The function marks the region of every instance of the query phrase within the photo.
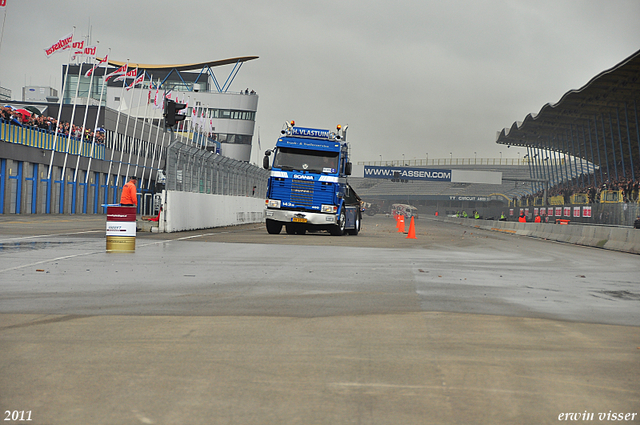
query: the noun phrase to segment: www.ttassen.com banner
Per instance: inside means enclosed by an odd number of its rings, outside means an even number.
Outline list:
[[[364,166],[364,177],[367,178],[394,179],[394,178],[412,180],[434,181],[451,182],[451,170],[402,167],[372,166]]]

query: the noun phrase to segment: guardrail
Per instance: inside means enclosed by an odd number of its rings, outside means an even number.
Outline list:
[[[640,254],[640,230],[627,227],[577,225],[573,223],[569,225],[562,225],[542,223],[525,223],[488,220],[476,220],[445,217],[443,220],[486,230],[495,231],[518,235],[545,239],[618,251]]]

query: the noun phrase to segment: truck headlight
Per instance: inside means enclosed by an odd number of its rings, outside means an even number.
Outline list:
[[[336,213],[337,211],[337,206],[333,205],[321,205],[321,212],[324,213]]]
[[[281,202],[280,200],[276,200],[271,199],[267,200],[267,207],[270,208],[281,208]]]

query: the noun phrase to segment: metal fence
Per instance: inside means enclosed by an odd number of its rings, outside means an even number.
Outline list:
[[[562,210],[562,215],[555,214],[549,217],[549,222],[553,222],[557,218],[569,219],[571,223],[594,224],[617,226],[633,226],[636,218],[640,217],[640,204],[636,203],[618,203],[614,204],[588,204],[580,205],[570,204],[556,205],[544,207],[547,211],[551,208]],[[525,208],[529,210],[528,220],[532,221],[534,217],[535,206],[517,207],[512,206],[506,207],[489,206],[477,208],[483,218],[488,218],[492,217],[497,220],[502,212],[511,220],[517,220],[520,208]],[[589,207],[589,215],[585,217],[585,207]],[[509,213],[510,208],[514,210],[512,217]],[[576,208],[580,214],[575,214]]]
[[[269,172],[254,165],[225,157],[203,149],[195,145],[187,145],[176,139],[168,148],[166,160],[166,189],[177,191],[238,196],[251,196],[260,198],[265,196]]]

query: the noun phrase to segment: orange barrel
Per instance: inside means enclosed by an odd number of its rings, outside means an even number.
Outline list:
[[[136,222],[136,207],[108,206],[107,209],[106,235],[106,252],[135,252]]]

